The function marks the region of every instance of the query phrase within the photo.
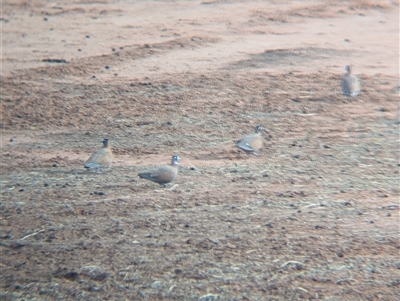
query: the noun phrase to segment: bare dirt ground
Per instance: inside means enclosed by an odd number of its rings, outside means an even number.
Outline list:
[[[400,291],[399,228],[399,69],[399,7],[397,1],[111,1],[29,1],[5,0],[2,7],[1,148],[1,213],[0,300],[393,300],[397,300]],[[152,166],[168,163],[174,153],[182,158],[178,179],[165,188],[138,178],[137,173]],[[84,171],[83,163],[100,145],[101,138],[109,138],[115,154],[114,166],[102,174]],[[245,155],[233,144],[244,134],[252,133],[256,124],[266,127],[264,147],[258,157]],[[340,93],[340,80],[346,64],[352,64],[363,85],[359,98],[347,98]]]

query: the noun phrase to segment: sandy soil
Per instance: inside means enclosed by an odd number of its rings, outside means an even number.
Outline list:
[[[399,68],[399,7],[396,1],[236,1],[65,1],[27,1],[3,0],[2,31],[1,121],[0,295],[3,300],[396,300],[400,292],[399,227]],[[182,158],[178,179],[165,188],[138,178],[137,173],[152,166],[168,163],[174,153]],[[115,155],[114,166],[100,174],[84,170],[83,163],[100,145],[101,138],[109,138]],[[259,157],[248,156],[235,147],[235,141],[245,134],[252,133],[256,124],[265,126],[264,145]],[[341,95],[340,82],[346,64],[352,64],[362,81],[362,91],[356,99]]]

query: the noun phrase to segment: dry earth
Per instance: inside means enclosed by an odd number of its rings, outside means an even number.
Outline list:
[[[116,0],[80,1],[27,1],[5,0],[2,5],[1,150],[0,249],[0,300],[397,300],[400,291],[399,228],[399,63],[399,7],[397,1],[120,1]],[[173,153],[182,158],[178,179],[164,188],[136,177],[138,172],[155,165],[168,163]],[[101,174],[84,170],[83,163],[100,144],[101,138],[110,138],[116,158],[112,167]],[[258,157],[245,155],[233,145],[236,140],[259,124],[266,128],[264,147]],[[352,64],[364,84],[358,98],[347,98],[341,94],[339,82],[346,64]]]

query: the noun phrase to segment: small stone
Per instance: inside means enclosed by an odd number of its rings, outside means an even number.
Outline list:
[[[105,66],[105,70],[106,68],[107,70],[111,68],[109,66]]]
[[[86,35],[86,38],[89,39],[90,37],[90,35]]]
[[[55,163],[51,166],[54,167],[55,167],[55,168],[59,166]]]
[[[100,267],[94,266],[86,266],[81,268],[81,274],[89,277],[90,279],[98,281],[101,281],[107,278],[108,276],[108,274],[106,270]]]
[[[44,21],[48,21],[48,18],[46,17],[43,18]]]
[[[79,275],[78,272],[74,271],[69,271],[71,272],[66,272],[68,273],[64,274],[64,278],[66,278],[70,280],[75,280],[78,276]]]

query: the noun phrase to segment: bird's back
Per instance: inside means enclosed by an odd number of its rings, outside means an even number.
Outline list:
[[[101,148],[92,154],[90,158],[85,162],[84,166],[87,168],[98,168],[111,165],[112,160],[113,156],[110,148]]]
[[[349,96],[357,96],[359,93],[361,85],[359,78],[354,75],[350,74],[347,74],[343,77],[342,82],[342,91],[344,95]]]
[[[176,166],[161,166],[151,170],[140,173],[137,175],[142,178],[156,182],[160,184],[165,184],[171,182],[176,178],[178,171],[178,167]]]

